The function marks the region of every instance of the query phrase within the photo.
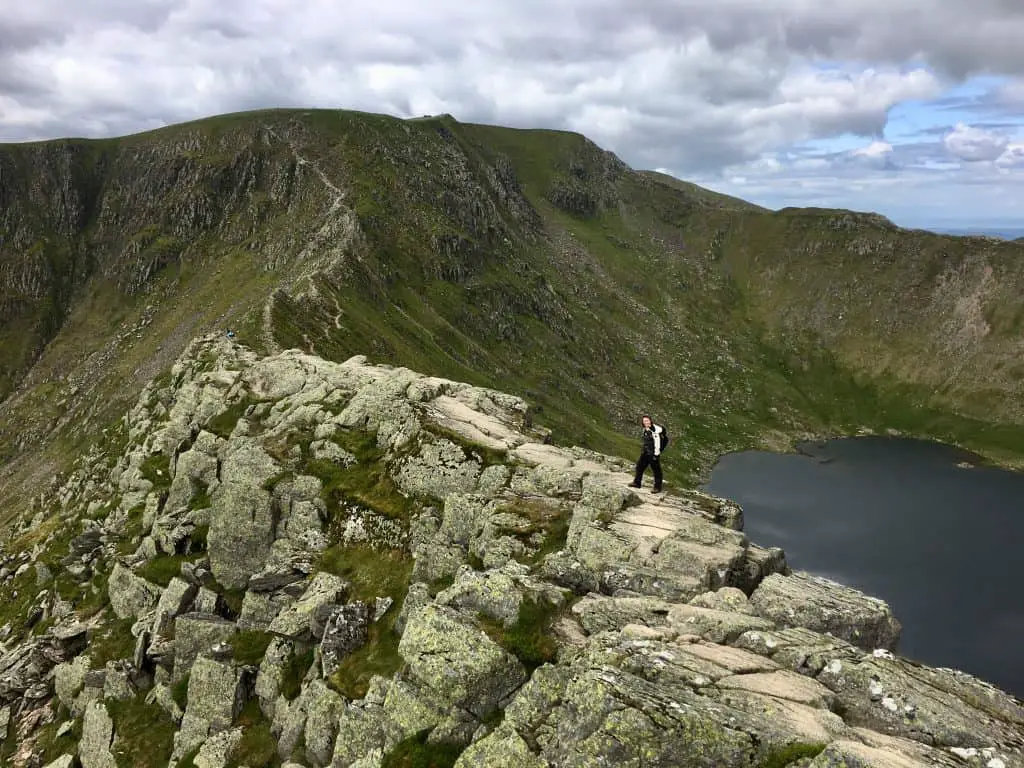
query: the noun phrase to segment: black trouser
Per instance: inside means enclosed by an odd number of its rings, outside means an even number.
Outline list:
[[[662,486],[662,471],[660,463],[660,457],[643,451],[637,463],[634,485],[638,487],[641,485],[643,475],[648,466],[652,467],[654,478],[654,490],[660,490]]]

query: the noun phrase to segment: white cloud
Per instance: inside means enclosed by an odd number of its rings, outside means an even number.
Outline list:
[[[996,159],[996,165],[1001,168],[1006,169],[1024,168],[1024,142],[1007,145],[1003,153]]]
[[[893,146],[887,142],[881,141],[875,141],[867,146],[853,150],[852,155],[870,158],[879,158],[893,153]]]
[[[946,148],[950,153],[967,162],[988,161],[997,160],[1005,151],[1009,143],[1009,139],[1005,137],[984,129],[970,126],[961,122],[956,124],[955,128],[944,137],[943,141]]]

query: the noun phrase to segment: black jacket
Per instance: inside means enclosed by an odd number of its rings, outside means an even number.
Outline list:
[[[662,443],[661,434],[663,428],[654,423],[651,429],[644,428],[643,433],[643,453],[651,456],[660,457]]]

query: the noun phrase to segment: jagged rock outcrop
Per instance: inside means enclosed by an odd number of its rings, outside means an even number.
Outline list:
[[[68,493],[55,521],[35,521],[47,533],[35,557],[86,559],[93,574],[83,582],[59,571],[37,588],[35,568],[13,576],[39,592],[24,610],[43,606],[51,617],[61,593],[73,595],[68,612],[41,632],[10,628],[0,654],[0,698],[30,745],[37,709],[54,697],[81,733],[75,752],[84,768],[110,768],[136,737],[124,713],[150,718],[161,758],[213,766],[272,759],[318,768],[374,767],[396,749],[445,750],[459,766],[706,765],[756,768],[793,754],[792,766],[1024,766],[1024,707],[1012,697],[961,672],[923,667],[895,656],[900,626],[885,603],[824,579],[789,571],[782,551],[761,548],[746,539],[738,506],[688,490],[652,497],[629,488],[630,465],[618,459],[550,445],[519,398],[354,359],[338,365],[292,351],[262,359],[224,339],[198,340],[176,366],[162,396],[154,384],[124,421],[128,447],[106,478]]]

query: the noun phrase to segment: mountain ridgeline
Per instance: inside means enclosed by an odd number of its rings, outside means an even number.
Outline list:
[[[723,450],[752,445],[784,446],[799,434],[891,429],[950,440],[1010,464],[1024,455],[1022,382],[1024,378],[1024,248],[1022,244],[901,230],[880,216],[814,209],[771,211],[654,173],[635,171],[579,134],[462,124],[447,116],[407,120],[354,112],[277,110],[225,116],[109,141],[68,140],[0,147],[0,454],[6,462],[0,496],[8,496],[41,472],[60,470],[122,412],[150,378],[164,373],[193,337],[211,330],[235,329],[238,340],[264,354],[295,347],[338,362],[354,355],[522,394],[556,440],[614,453],[633,453],[629,431],[641,411],[651,411],[674,427],[669,476],[693,479]]]

